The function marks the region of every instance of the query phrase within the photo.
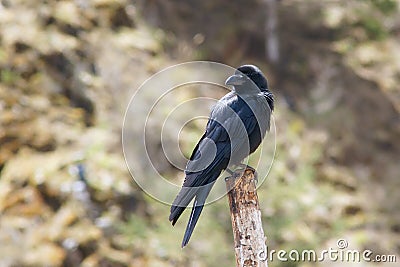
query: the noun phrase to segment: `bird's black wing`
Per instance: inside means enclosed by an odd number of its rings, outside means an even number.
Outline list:
[[[201,187],[204,191],[207,186],[210,190],[212,185],[207,185],[211,182],[207,180],[215,180],[219,175],[225,166],[221,164],[224,159],[229,157],[228,153],[230,148],[229,139],[225,129],[213,118],[214,109],[207,124],[206,131],[196,146],[186,167],[185,174],[186,174],[184,182],[181,190],[175,199],[171,208],[171,213],[169,218],[173,225],[174,225],[179,217],[190,202],[195,196]],[[209,176],[213,173],[212,177]]]

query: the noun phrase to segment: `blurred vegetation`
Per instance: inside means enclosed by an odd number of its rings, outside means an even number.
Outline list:
[[[396,0],[332,1],[276,1],[276,14],[278,19],[279,61],[272,62],[265,47],[270,37],[265,31],[268,6],[265,1],[253,0],[223,1],[103,0],[83,1],[63,0],[0,0],[0,266],[230,266],[234,264],[233,242],[227,200],[224,198],[206,207],[189,246],[182,251],[180,245],[188,214],[173,228],[168,221],[169,206],[160,203],[145,194],[131,179],[122,154],[121,131],[124,111],[131,96],[143,81],[159,70],[177,63],[194,60],[211,60],[235,66],[245,63],[257,64],[266,74],[276,97],[276,155],[271,171],[258,191],[269,249],[317,249],[336,248],[336,240],[346,238],[351,249],[369,249],[378,254],[395,254],[400,261],[399,163],[400,159],[400,2]],[[181,139],[184,154],[188,155],[203,132],[204,123],[190,125],[190,133]],[[159,156],[160,171],[171,177],[183,177],[181,173]],[[334,263],[274,262],[270,266],[328,266]],[[162,149],[155,144],[153,153],[161,155]],[[222,97],[222,91],[210,93],[214,97]],[[270,155],[264,155],[260,163],[268,162]],[[364,267],[384,264],[363,263]],[[191,97],[182,93],[182,99]]]

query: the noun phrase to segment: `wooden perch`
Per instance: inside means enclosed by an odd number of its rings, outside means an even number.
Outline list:
[[[243,173],[243,170],[235,172],[231,177],[225,178],[229,201],[235,248],[236,266],[241,267],[268,266],[266,254],[267,253],[266,240],[262,226],[261,215],[256,188],[256,179],[253,170],[247,168]]]

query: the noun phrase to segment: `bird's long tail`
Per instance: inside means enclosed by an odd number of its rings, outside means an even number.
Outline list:
[[[184,185],[177,196],[176,197],[171,207],[169,219],[172,223],[172,225],[176,225],[175,224],[183,212],[192,200],[197,194],[199,187],[193,186],[194,187],[186,186]],[[198,174],[192,173],[191,174],[187,174],[185,182],[187,179],[188,181],[196,178]]]
[[[212,185],[209,186],[209,185],[199,189],[194,202],[189,220],[187,225],[182,243],[182,248],[187,245],[189,241],[195,227],[197,223],[204,206],[205,202],[206,199],[211,189]]]
[[[219,174],[213,174],[208,181],[212,181],[205,185],[200,185],[196,187],[196,184],[192,187],[183,187],[174,201],[171,207],[171,212],[169,218],[173,226],[175,224],[183,212],[192,200],[194,197],[195,199],[189,220],[182,243],[183,248],[188,242],[192,234],[196,224],[202,211],[206,199]],[[192,178],[191,176],[186,178]]]

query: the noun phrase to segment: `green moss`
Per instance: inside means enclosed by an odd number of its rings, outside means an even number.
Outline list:
[[[382,40],[387,37],[388,33],[387,31],[379,20],[375,18],[368,16],[369,17],[366,16],[360,19],[359,25],[365,30],[367,35],[369,39],[374,40]]]
[[[386,14],[391,14],[395,12],[397,8],[397,1],[393,0],[368,0],[368,2],[370,2],[379,10],[383,13]]]
[[[132,214],[129,219],[127,223],[122,224],[118,225],[117,229],[125,236],[132,240],[143,239],[147,238],[147,234],[149,231],[149,226],[148,222],[145,221],[143,217],[133,214]]]
[[[12,70],[4,69],[2,69],[0,75],[0,81],[3,83],[7,84],[11,84],[15,83],[15,82],[18,78],[19,77],[17,73],[13,72]]]

